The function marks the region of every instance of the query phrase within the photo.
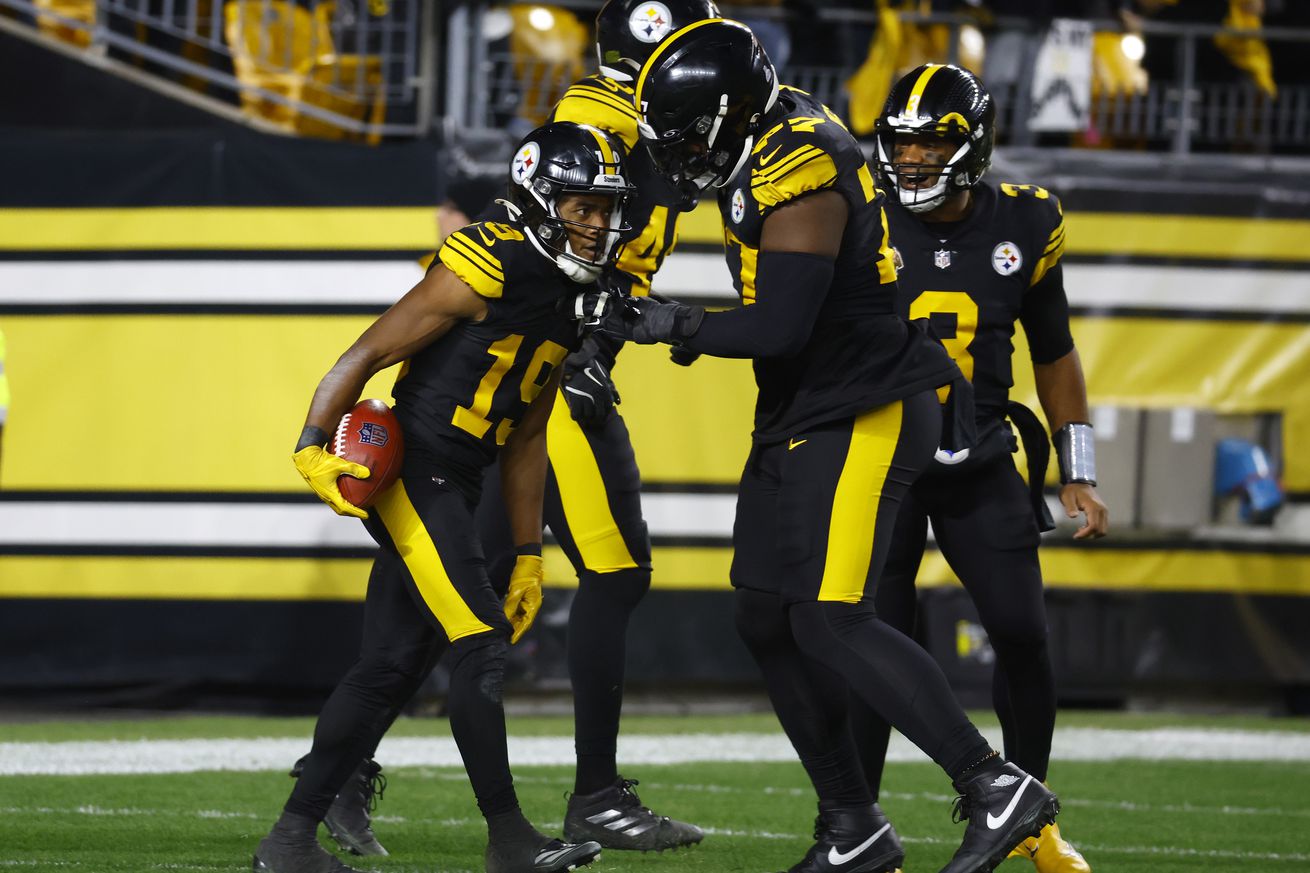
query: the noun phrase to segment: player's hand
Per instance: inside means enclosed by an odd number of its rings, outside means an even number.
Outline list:
[[[696,361],[701,356],[701,352],[696,352],[689,349],[684,346],[676,345],[670,349],[670,359],[673,363],[684,367],[688,367]]]
[[[1059,498],[1069,518],[1076,518],[1081,511],[1085,517],[1083,526],[1072,535],[1074,539],[1100,538],[1108,534],[1109,518],[1108,509],[1092,484],[1074,482],[1064,485],[1061,489]]]
[[[542,604],[542,584],[544,577],[543,558],[537,555],[518,555],[511,576],[508,591],[505,598],[505,614],[512,626],[511,644],[517,643],[524,633],[531,627]]]
[[[620,399],[609,373],[599,354],[594,340],[584,341],[581,348],[566,359],[563,370],[562,389],[572,418],[585,428],[596,428],[604,423]]]
[[[368,518],[367,511],[348,502],[340,492],[337,482],[338,477],[343,474],[362,479],[368,479],[372,472],[365,466],[348,461],[328,452],[322,446],[312,445],[301,449],[293,455],[293,460],[299,473],[315,493],[338,514],[364,519]]]
[[[594,289],[581,292],[570,298],[566,297],[561,299],[557,307],[561,313],[570,316],[579,323],[579,331],[590,328],[594,329],[600,327],[606,317],[614,308],[618,293],[598,283]]]
[[[625,298],[604,318],[599,329],[605,333],[640,344],[669,343],[681,342],[691,337],[699,328],[705,314],[703,307],[673,302],[658,301],[649,297]]]

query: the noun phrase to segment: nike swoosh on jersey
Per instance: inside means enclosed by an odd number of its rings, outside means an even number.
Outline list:
[[[985,820],[988,828],[994,830],[999,828],[1006,823],[1016,807],[1020,797],[1026,788],[1032,781],[1033,777],[1028,775],[1014,794],[1009,803],[999,817],[995,816],[989,811]]]
[[[794,449],[807,442],[808,442],[808,439],[803,439],[799,440],[791,439],[788,446],[789,451]]]
[[[762,155],[759,164],[760,168],[766,166],[777,154],[782,147],[781,144],[766,155]]]
[[[831,847],[828,856],[828,862],[834,866],[842,866],[850,861],[874,844],[892,826],[888,823],[865,841],[846,853],[839,852],[835,846]]]
[[[495,238],[489,235],[484,228],[480,227],[478,229],[481,238],[485,246],[489,247],[493,246],[495,242]]]

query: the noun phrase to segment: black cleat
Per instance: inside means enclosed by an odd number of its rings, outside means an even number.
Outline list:
[[[314,836],[301,834],[292,835],[280,832],[276,828],[259,843],[252,862],[252,872],[257,873],[362,873],[346,865],[320,846]]]
[[[961,846],[941,873],[989,873],[1006,858],[1010,851],[1027,838],[1038,836],[1045,826],[1053,823],[1059,811],[1059,799],[1038,780],[1009,762],[983,768],[982,772],[955,786],[961,795],[956,802],[955,821],[969,821]]]
[[[607,848],[619,850],[658,851],[696,844],[703,840],[704,834],[700,827],[655,814],[643,805],[632,787],[639,782],[620,777],[614,785],[590,794],[574,794],[569,797],[564,823],[565,838],[574,841],[592,840]]]
[[[814,844],[799,863],[789,868],[788,873],[890,873],[900,867],[905,857],[898,835],[876,802],[868,807],[821,809],[815,823]]]
[[[381,774],[382,767],[371,759],[364,759],[339,792],[325,815],[324,824],[332,837],[343,850],[357,856],[384,856],[389,854],[377,839],[371,827],[370,813],[376,809],[378,801],[383,798],[386,786],[386,777]],[[293,767],[290,775],[298,778],[306,758],[301,758]]]
[[[486,873],[564,873],[587,865],[599,858],[602,848],[597,842],[568,843],[537,833],[527,840],[488,843],[485,855]]]

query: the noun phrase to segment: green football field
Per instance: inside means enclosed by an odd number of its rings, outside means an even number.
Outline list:
[[[285,771],[313,728],[310,719],[170,717],[149,720],[15,721],[0,723],[0,789],[0,871],[235,871],[248,869],[253,848],[276,816],[292,784]],[[1051,784],[1063,797],[1062,827],[1099,873],[1154,873],[1234,869],[1280,873],[1310,870],[1310,721],[1245,717],[1062,713]],[[799,859],[809,844],[815,802],[800,765],[778,755],[777,730],[770,715],[708,717],[636,717],[625,720],[624,735],[650,742],[657,758],[663,741],[703,752],[722,739],[733,757],[749,758],[757,740],[773,759],[628,765],[645,803],[704,826],[709,834],[699,848],[661,855],[606,852],[591,870],[602,871],[780,871]],[[390,781],[374,824],[391,857],[354,861],[360,869],[412,873],[480,871],[485,834],[466,779],[459,766],[393,763],[421,759],[426,746],[451,745],[445,721],[409,718],[398,724],[379,758]],[[907,847],[906,873],[936,872],[954,851],[964,826],[951,823],[952,791],[941,773],[929,763],[903,761],[889,765],[883,801]],[[566,764],[528,765],[535,754],[554,761],[568,746],[568,719],[513,716],[511,746],[521,801],[529,817],[546,830],[558,832],[573,771]],[[999,868],[1012,873],[1032,868],[1016,859]]]

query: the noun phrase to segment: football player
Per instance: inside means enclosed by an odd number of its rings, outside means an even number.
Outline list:
[[[964,458],[940,452],[903,501],[875,604],[881,619],[912,636],[916,615],[915,578],[924,549],[929,519],[943,554],[971,596],[996,655],[992,698],[1002,725],[1006,756],[1036,778],[1046,779],[1056,712],[1055,684],[1047,648],[1047,626],[1038,554],[1039,530],[1053,528],[1041,493],[1045,470],[1045,435],[1028,409],[1008,402],[1015,322],[1022,323],[1029,345],[1038,395],[1054,439],[1061,481],[1060,501],[1068,517],[1085,516],[1075,539],[1097,538],[1108,532],[1108,511],[1096,491],[1096,471],[1084,378],[1071,334],[1061,263],[1066,231],[1059,199],[1034,185],[982,182],[993,152],[996,108],[979,78],[956,66],[929,64],[912,71],[893,87],[876,125],[879,178],[891,196],[887,210],[892,240],[900,259],[898,311],[911,318],[925,318],[974,387],[978,442]],[[1085,873],[1091,868],[1053,824],[1015,850],[1044,873]],[[888,739],[888,724],[857,702],[854,721],[869,783],[877,796]],[[1007,408],[1026,438],[1032,490],[1023,482],[1011,457],[1017,443],[1006,419]]]
[[[616,755],[626,660],[626,634],[630,615],[650,587],[651,548],[641,506],[639,472],[625,421],[614,407],[619,397],[611,376],[622,341],[593,333],[564,361],[561,387],[548,422],[550,465],[544,519],[578,574],[578,588],[570,606],[567,660],[574,698],[577,768],[564,819],[565,837],[578,842],[592,840],[612,849],[659,851],[700,842],[702,829],[653,812],[643,804],[633,788],[637,782],[618,774]],[[655,173],[644,150],[633,148],[639,140],[632,84],[642,64],[664,37],[683,25],[719,14],[709,0],[609,0],[596,15],[598,73],[574,83],[553,110],[552,120],[585,123],[606,130],[629,148],[628,171],[636,189],[624,210],[627,225],[606,281],[633,295],[646,295],[656,272],[674,246],[679,212],[693,205]],[[324,822],[339,845],[356,855],[387,854],[372,830],[369,812],[383,782],[371,748],[330,809]],[[477,515],[479,533],[489,556],[492,585],[503,586],[513,565],[513,544],[496,483],[501,469],[491,467]]]
[[[570,870],[597,857],[597,843],[568,844],[538,832],[520,812],[509,769],[501,690],[506,652],[530,625],[541,603],[541,531],[546,468],[546,424],[559,381],[559,366],[580,335],[572,315],[580,287],[597,279],[617,242],[628,193],[622,145],[597,128],[560,121],[535,130],[520,144],[512,160],[506,222],[481,221],[448,236],[425,277],[360,336],[319,383],[294,455],[296,467],[314,491],[338,513],[361,517],[381,548],[370,575],[360,656],[327,701],[316,725],[313,745],[282,815],[256,851],[253,869],[275,873],[348,873],[349,868],[318,846],[315,830],[337,795],[445,648],[451,649],[450,722],[489,833],[485,859],[488,873]],[[371,513],[345,502],[335,482],[342,473],[367,479],[368,470],[324,450],[329,434],[375,372],[404,361],[392,394],[406,444],[401,478],[378,498]],[[505,603],[490,585],[473,518],[484,469],[500,454],[502,483],[517,555]]]
[[[895,313],[896,280],[880,195],[857,143],[833,113],[806,93],[778,86],[773,68],[746,26],[715,19],[687,25],[662,43],[645,63],[635,83],[641,135],[662,175],[692,197],[716,192],[725,228],[728,264],[744,306],[724,312],[640,297],[605,320],[602,328],[638,342],[675,343],[702,354],[753,359],[758,390],[753,443],[739,487],[732,571],[739,631],[761,668],[775,710],[820,796],[816,842],[791,871],[890,871],[905,855],[864,782],[847,720],[847,685],[940,764],[957,786],[969,829],[945,873],[991,870],[1012,848],[1054,819],[1059,802],[1044,785],[998,755],[965,716],[937,664],[908,638],[876,619],[871,600],[889,548],[897,506],[939,445],[943,418],[934,389],[953,382],[952,391],[972,392],[939,344]]]

